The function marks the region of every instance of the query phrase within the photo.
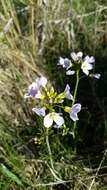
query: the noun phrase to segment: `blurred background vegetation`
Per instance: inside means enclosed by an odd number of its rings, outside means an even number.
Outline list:
[[[107,147],[107,71],[107,0],[0,0],[0,190],[37,190],[55,190],[69,189],[80,190],[91,190],[90,185],[94,179],[92,190],[107,190],[107,165],[105,151]],[[60,131],[52,130],[50,143],[57,170],[62,179],[67,183],[55,182],[50,172],[48,162],[48,157],[42,125],[41,121],[34,116],[24,100],[23,96],[26,91],[27,87],[37,76],[44,75],[59,89],[64,89],[66,82],[71,82],[73,91],[75,81],[75,77],[71,79],[65,75],[62,69],[57,67],[57,63],[60,56],[64,57],[69,56],[72,51],[83,51],[85,55],[89,54],[94,56],[96,60],[95,71],[101,73],[101,78],[99,81],[88,79],[81,81],[79,88],[78,101],[83,105],[83,109],[80,114],[80,120],[78,125],[79,141],[77,147],[78,154],[75,158],[72,151],[72,135],[67,135],[61,136]],[[99,172],[95,175],[102,160],[104,160]],[[68,120],[68,128],[70,124]]]

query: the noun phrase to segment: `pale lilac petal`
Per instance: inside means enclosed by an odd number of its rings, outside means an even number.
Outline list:
[[[82,71],[87,75],[89,75],[89,70],[86,69],[88,68],[82,68]]]
[[[59,60],[58,64],[56,65],[61,65],[63,68],[64,64],[64,58],[60,57]]]
[[[58,65],[60,65],[64,68],[68,68],[70,65],[70,60],[68,58],[64,58],[60,57]]]
[[[29,84],[28,91],[25,95],[24,97],[26,98],[31,97],[35,97],[35,95],[36,95],[38,91],[38,87],[36,83],[37,82],[33,82],[30,86]]]
[[[58,128],[62,127],[56,124],[54,125],[53,126],[53,127],[58,129]]]
[[[97,79],[100,79],[101,75],[102,74],[96,73],[92,75],[94,76],[93,77]]]
[[[51,127],[53,123],[53,118],[52,120],[51,114],[47,114],[44,118],[44,126],[47,128]]]
[[[59,59],[59,61],[57,65],[59,65],[63,66],[64,64],[64,60],[61,56]]]
[[[87,55],[84,59],[84,61],[89,62],[90,57],[88,56]]]
[[[66,73],[66,75],[71,75],[75,74],[75,71],[71,70],[68,70]]]
[[[73,100],[73,97],[71,93],[70,92],[70,86],[67,84],[64,91],[65,97],[70,100]]]
[[[46,86],[47,82],[47,78],[46,78],[42,76],[40,79],[41,86],[44,87]]]
[[[54,116],[54,121],[59,127],[63,125],[64,124],[64,120],[63,117],[56,113]]]
[[[29,84],[28,91],[25,95],[24,98],[32,97],[35,98],[40,98],[41,96],[41,92],[40,91],[41,87],[45,87],[47,83],[47,79],[46,78],[42,76],[43,77],[38,77],[35,82],[33,82],[30,86]]]
[[[36,94],[35,95],[36,100],[37,99],[41,99],[42,95],[40,91],[38,90]]]
[[[94,63],[95,61],[95,59],[92,55],[91,57],[87,56],[83,59],[89,63]]]
[[[58,100],[58,103],[63,103],[64,102],[63,98],[62,100]]]
[[[77,103],[72,106],[72,111],[76,113],[80,112],[81,108],[81,104]]]
[[[93,69],[93,65],[89,63],[87,63],[87,68],[88,70],[92,70]]]
[[[36,82],[34,82],[30,85],[29,85],[28,89],[29,91],[33,88],[34,89],[38,89],[38,86]]]
[[[81,68],[87,68],[87,70],[92,70],[93,69],[93,65],[89,63],[86,61],[85,60],[82,64]]]
[[[64,68],[68,68],[70,65],[70,60],[67,58],[65,58],[64,61],[64,65],[63,66]]]
[[[37,114],[37,115],[42,116],[44,117],[45,115],[45,109],[43,108],[34,108],[31,110]]]
[[[41,77],[37,77],[35,81],[36,85],[38,88],[39,89],[41,85],[40,78]]]
[[[83,54],[82,52],[78,52],[77,55],[78,58],[82,58]]]
[[[38,87],[38,88],[43,87],[45,87],[47,83],[47,79],[45,77],[41,76],[39,79],[39,76],[36,80],[36,83]]]
[[[75,61],[81,60],[82,59],[83,53],[81,52],[77,52],[79,53],[72,52],[71,54],[71,58]]]
[[[70,118],[74,121],[79,120],[78,115],[77,115],[79,111],[80,113],[81,108],[81,104],[77,104],[79,103],[75,104],[74,104],[71,109],[70,114]]]
[[[90,58],[90,63],[94,63],[95,61],[95,59],[92,55]]]
[[[78,59],[78,57],[76,53],[74,52],[71,53],[71,58],[75,61],[79,60]]]
[[[70,114],[70,118],[75,122],[75,121],[79,120],[78,115],[75,113],[71,112]]]
[[[90,74],[88,73],[90,72],[88,71],[93,69],[93,65],[89,63],[86,61],[84,61],[81,66],[81,68],[86,75]]]

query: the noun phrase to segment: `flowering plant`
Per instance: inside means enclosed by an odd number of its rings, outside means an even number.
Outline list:
[[[93,75],[91,74],[90,73],[90,72],[93,68],[94,67],[93,63],[95,62],[95,58],[93,56],[89,57],[88,55],[83,58],[83,53],[81,52],[77,52],[79,53],[72,52],[71,55],[71,60],[67,58],[64,58],[60,57],[58,65],[60,65],[64,68],[66,69],[66,75],[73,75],[78,71],[82,70],[84,74],[88,76],[88,75],[91,76],[92,76],[98,79],[100,78],[100,74],[97,73]]]
[[[92,70],[94,66],[93,64],[95,61],[94,57],[92,55],[91,57],[87,56],[83,57],[83,53],[81,52],[76,53],[72,52],[71,55],[71,60],[67,58],[64,58],[60,57],[58,64],[59,65],[63,67],[66,71],[66,75],[72,75],[76,74],[76,82],[74,92],[72,96],[69,84],[66,84],[65,88],[63,92],[59,93],[55,90],[53,86],[51,86],[47,79],[43,76],[39,77],[30,85],[29,86],[27,92],[24,96],[25,99],[30,99],[32,103],[33,101],[32,111],[39,116],[43,118],[43,124],[46,129],[46,142],[49,154],[51,167],[51,171],[54,177],[59,180],[59,177],[58,177],[54,168],[51,150],[48,137],[48,131],[50,127],[61,128],[67,126],[65,125],[64,112],[65,112],[69,114],[69,118],[73,121],[72,134],[75,142],[76,131],[77,125],[76,127],[77,120],[79,120],[78,114],[81,110],[81,105],[80,103],[76,103],[76,99],[79,81],[81,77],[80,76],[80,71],[81,71],[87,76],[93,77],[97,79],[101,78],[100,77],[100,74],[96,73],[96,74],[91,73]],[[65,102],[65,98],[69,100],[69,105]]]
[[[69,99],[67,100],[73,101],[73,96],[70,92],[70,86],[67,84],[65,88],[64,92],[58,94],[54,89],[52,85],[51,87],[48,83],[46,78],[42,76],[42,77],[36,79],[36,81],[31,84],[28,88],[28,90],[24,97],[32,99],[35,105],[34,106],[31,110],[39,116],[41,116],[45,119],[44,120],[43,122],[45,127],[48,128],[52,126],[57,128],[61,127],[64,123],[64,120],[63,115],[61,112],[57,113],[56,110],[58,107],[61,111],[61,109],[64,111],[69,113],[70,114],[70,118],[74,121],[78,120],[78,115],[77,117],[78,111],[79,113],[81,109],[81,105],[78,103],[75,104],[69,107],[67,106],[63,106],[64,99]]]

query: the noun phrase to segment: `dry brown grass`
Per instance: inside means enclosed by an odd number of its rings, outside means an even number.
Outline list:
[[[20,172],[23,177],[25,171],[25,177],[28,181],[32,180],[36,187],[35,179],[35,175],[41,183],[41,176],[46,180],[50,175],[48,166],[41,160],[36,161],[27,157],[35,157],[35,156],[30,149],[33,144],[29,144],[34,134],[30,136],[25,135],[25,139],[20,137],[20,132],[27,131],[31,121],[30,113],[24,101],[23,96],[28,86],[37,76],[44,75],[48,76],[53,75],[48,71],[53,71],[53,65],[55,65],[60,54],[65,56],[67,54],[72,50],[80,50],[80,48],[87,53],[87,51],[97,54],[107,41],[107,24],[106,20],[107,16],[107,6],[101,2],[92,0],[92,4],[90,6],[90,1],[78,0],[68,0],[69,1],[61,0],[38,0],[18,1],[0,0],[0,73],[0,132],[3,132],[4,140],[1,135],[2,142],[6,143],[7,139],[4,135],[6,131],[11,136],[10,141],[14,140],[16,143],[12,142],[11,145],[9,141],[6,146],[1,145],[0,149],[1,157],[5,158],[9,165],[15,160],[11,157],[14,155],[13,150],[11,150],[13,144],[15,149],[25,155],[25,158],[17,156],[17,162],[21,160],[23,167],[20,166],[19,174]],[[87,189],[92,179],[83,169],[83,168],[77,165],[76,176],[78,176],[77,181],[75,178],[74,190]],[[64,161],[62,163],[58,163],[59,173],[62,168],[64,177],[68,179],[73,176],[73,171],[75,175],[75,170],[69,169],[71,166]],[[48,188],[53,189],[55,184],[48,184],[38,184],[38,189],[47,190]],[[13,182],[9,190],[17,188]],[[97,188],[97,183],[95,183],[93,190]],[[45,179],[44,175],[47,171],[47,178]],[[10,156],[7,149],[11,149],[10,150],[11,156]],[[38,175],[39,167],[42,169]],[[104,54],[106,54],[107,50],[105,47]],[[60,186],[62,187],[69,188],[69,184],[68,186]],[[14,163],[13,167],[15,167]]]

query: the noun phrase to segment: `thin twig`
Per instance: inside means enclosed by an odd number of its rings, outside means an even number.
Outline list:
[[[35,185],[35,187],[41,186],[45,186],[43,187],[48,186],[52,186],[56,185],[69,183],[73,181],[71,180],[63,181],[64,180],[61,181],[59,181],[46,183],[41,184],[43,183]]]
[[[88,190],[91,190],[95,182],[96,177],[97,177],[103,163],[105,159],[107,152],[107,150],[105,150],[103,157],[100,163],[95,175],[90,185]]]

